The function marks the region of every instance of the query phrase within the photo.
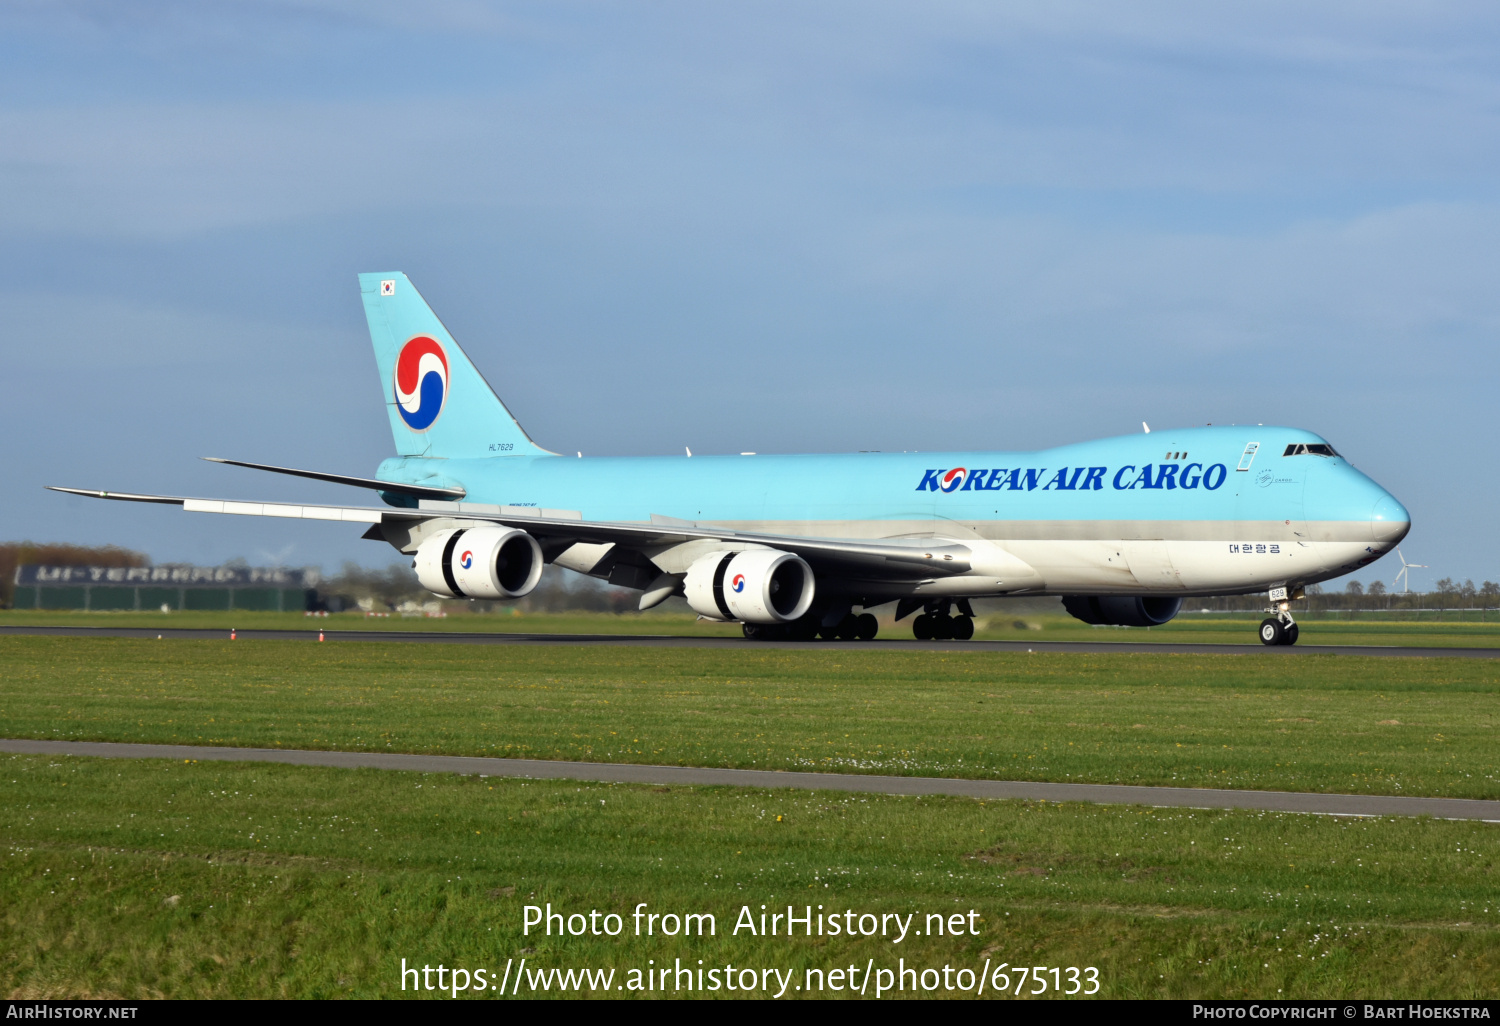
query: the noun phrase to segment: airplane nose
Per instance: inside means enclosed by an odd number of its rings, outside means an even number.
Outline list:
[[[1399,501],[1386,492],[1375,503],[1371,513],[1371,525],[1373,540],[1378,543],[1389,546],[1398,543],[1410,530],[1410,517],[1408,511]]]

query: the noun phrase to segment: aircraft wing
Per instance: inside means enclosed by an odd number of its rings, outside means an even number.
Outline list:
[[[971,569],[973,552],[964,542],[945,539],[834,539],[738,531],[656,516],[651,523],[588,521],[566,511],[542,510],[532,513],[525,507],[491,507],[459,502],[422,501],[419,508],[338,506],[260,502],[131,493],[47,486],[50,490],[87,497],[124,501],[179,505],[186,511],[372,524],[410,523],[433,519],[499,524],[524,530],[543,541],[605,542],[632,547],[664,547],[695,540],[710,540],[772,547],[800,555],[816,568],[836,566],[844,570],[886,578],[924,579],[966,573]]]

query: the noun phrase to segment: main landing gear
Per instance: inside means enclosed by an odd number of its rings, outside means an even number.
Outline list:
[[[784,640],[809,641],[817,639],[847,641],[859,640],[866,641],[874,639],[878,630],[878,622],[872,613],[845,614],[831,625],[823,625],[823,613],[810,613],[791,623],[771,625],[743,624],[744,637],[753,640]]]
[[[926,603],[923,611],[912,620],[912,631],[917,640],[953,640],[966,641],[972,639],[974,632],[973,610],[966,599],[959,599],[956,603],[959,615],[955,616],[949,611],[956,604],[945,599]]]
[[[1274,605],[1266,610],[1274,615],[1263,620],[1259,628],[1259,637],[1263,644],[1269,646],[1284,645],[1288,646],[1296,644],[1300,630],[1290,614],[1290,607],[1285,587],[1272,590],[1271,596]]]

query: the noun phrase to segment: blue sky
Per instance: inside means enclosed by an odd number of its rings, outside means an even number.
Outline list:
[[[360,270],[404,269],[542,445],[589,454],[1043,447],[1157,425],[1284,422],[1317,430],[1407,503],[1416,523],[1404,551],[1438,576],[1500,579],[1495,529],[1500,227],[1500,11],[1482,4],[925,4],[45,3],[0,6],[0,298],[7,448],[0,536],[125,543],[160,559],[383,563],[392,553],[336,525],[248,522],[60,498],[40,490],[47,483],[220,495],[349,499],[358,494],[203,464],[210,454],[367,474],[391,448],[353,276]]]

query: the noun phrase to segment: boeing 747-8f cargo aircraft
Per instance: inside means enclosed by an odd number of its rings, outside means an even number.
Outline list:
[[[360,274],[361,291],[397,453],[368,478],[225,460],[219,462],[374,489],[384,506],[294,505],[56,488],[92,497],[179,505],[188,511],[337,521],[369,525],[365,534],[410,555],[421,584],[440,596],[507,600],[528,594],[547,562],[642,592],[641,610],[679,594],[705,618],[742,623],[746,638],[874,637],[872,608],[895,601],[898,621],[911,614],[917,638],[966,639],[973,633],[972,598],[1057,594],[1070,614],[1090,624],[1151,626],[1173,619],[1187,596],[1266,593],[1269,607],[1259,635],[1267,645],[1295,643],[1298,630],[1288,606],[1307,586],[1366,566],[1396,545],[1410,528],[1403,505],[1312,432],[1282,427],[1213,427],[1160,431],[1029,452],[986,452],[571,458],[540,448],[522,429],[404,274]]]

